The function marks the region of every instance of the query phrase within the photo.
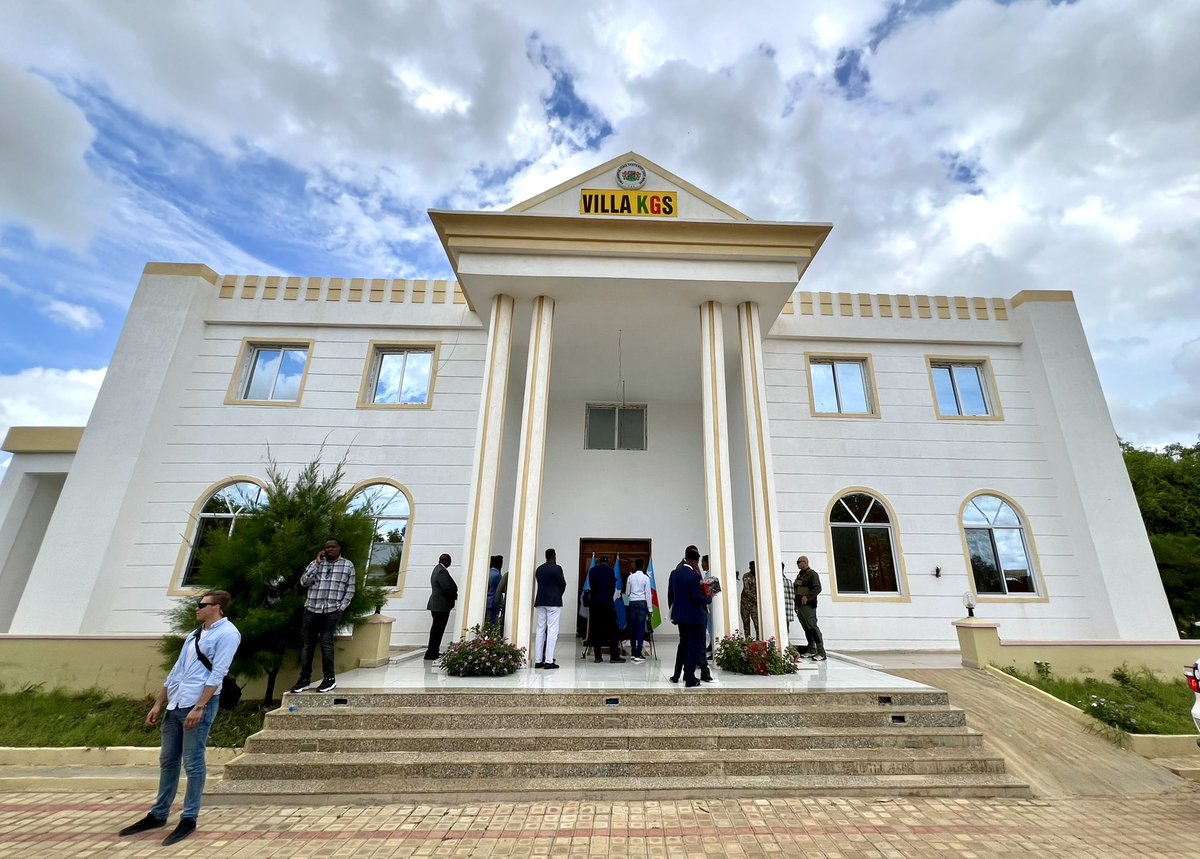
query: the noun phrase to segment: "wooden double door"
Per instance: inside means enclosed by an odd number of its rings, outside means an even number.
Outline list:
[[[578,589],[577,593],[581,593],[594,554],[597,564],[603,556],[608,558],[611,565],[616,568],[617,557],[620,556],[620,571],[623,581],[628,574],[633,572],[635,560],[641,559],[645,565],[649,565],[651,558],[652,541],[648,539],[632,538],[580,538]],[[578,601],[576,637],[582,639],[586,634],[588,620],[578,613]]]

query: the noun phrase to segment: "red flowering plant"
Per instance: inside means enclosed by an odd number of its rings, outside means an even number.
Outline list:
[[[508,676],[525,664],[526,649],[517,647],[504,639],[502,627],[498,625],[477,625],[471,628],[468,637],[448,645],[439,664],[449,675],[467,677],[479,676],[486,677]]]
[[[722,637],[718,643],[715,659],[718,668],[735,673],[766,676],[796,673],[797,657],[793,651],[782,652],[774,638],[764,641],[744,637],[739,630],[730,635]]]

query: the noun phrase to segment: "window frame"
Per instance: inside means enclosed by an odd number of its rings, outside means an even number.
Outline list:
[[[629,403],[585,402],[585,419],[583,427],[584,433],[583,446],[585,451],[627,452],[625,453],[642,452],[648,451],[648,438],[649,434],[648,419],[648,403]],[[613,409],[616,413],[613,430],[613,448],[593,448],[589,446],[591,417],[593,408],[598,409]],[[642,448],[623,448],[619,446],[621,435],[621,414],[622,410],[633,411],[640,411],[643,417]]]
[[[188,515],[187,523],[168,589],[168,596],[185,597],[193,596],[198,592],[204,590],[206,586],[185,584],[184,579],[192,558],[194,541],[199,535],[200,524],[204,508],[215,495],[224,489],[239,483],[250,483],[258,486],[263,493],[267,491],[266,483],[259,478],[246,475],[236,475],[221,480],[210,485],[199,497],[192,507]]]
[[[870,353],[842,353],[823,351],[806,351],[804,368],[810,415],[815,418],[824,419],[881,419],[881,414],[872,356]],[[835,384],[837,375],[835,366],[839,363],[857,363],[861,365],[865,397],[869,411],[861,413],[838,412],[819,412],[816,408],[812,369],[814,364],[826,364],[835,365],[834,374]],[[839,393],[839,409],[841,405],[841,397]]]
[[[432,408],[440,354],[440,341],[372,340],[368,343],[365,362],[356,408],[372,410],[419,410]],[[373,403],[374,390],[383,356],[388,354],[405,353],[409,352],[431,353],[431,364],[428,385],[428,393],[426,401],[418,404],[402,403]]]
[[[279,408],[296,408],[300,406],[314,356],[314,340],[306,339],[247,337],[242,340],[236,364],[225,399],[226,405],[246,405]],[[247,399],[244,395],[250,382],[255,359],[260,349],[297,349],[303,347],[306,351],[306,361],[294,400],[265,400]]]
[[[850,486],[836,492],[826,506],[823,527],[827,550],[826,557],[830,599],[839,602],[908,603],[912,602],[912,593],[908,579],[898,517],[890,501],[878,490],[860,486]],[[839,592],[834,560],[833,525],[830,518],[835,507],[845,497],[854,494],[866,494],[882,505],[889,518],[888,526],[897,580],[898,592]],[[840,525],[836,527],[855,527],[861,532],[861,524],[856,526]],[[860,551],[865,551],[860,535]],[[874,523],[868,523],[868,526],[883,527]]]
[[[959,508],[957,522],[963,553],[967,581],[971,593],[979,604],[1044,603],[1050,601],[1029,518],[1023,508],[1012,497],[998,490],[987,488],[973,492],[965,498]],[[1034,594],[1022,593],[1012,594],[980,593],[976,586],[973,565],[963,517],[969,505],[977,498],[986,495],[996,497],[1010,506],[1020,519],[1022,536],[1030,567],[1030,571],[1036,590]],[[982,526],[971,526],[978,529]]]
[[[395,588],[388,588],[387,593],[389,599],[402,597],[404,593],[412,543],[412,536],[415,517],[415,507],[412,494],[406,486],[390,478],[374,477],[358,481],[346,494],[347,502],[360,492],[372,486],[386,485],[395,488],[406,497],[408,504],[408,514],[396,584]],[[358,560],[351,558],[353,562],[358,566]],[[368,569],[364,568],[363,573],[365,578]]]
[[[971,355],[948,355],[926,354],[925,361],[933,408],[936,419],[948,421],[1003,421],[1004,416],[989,356]],[[990,411],[987,415],[943,414],[940,408],[934,376],[934,367],[972,366],[978,371],[984,401]],[[953,371],[950,378],[955,385],[956,400],[959,399]]]

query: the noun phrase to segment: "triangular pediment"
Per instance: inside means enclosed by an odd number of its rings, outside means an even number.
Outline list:
[[[608,218],[635,218],[658,219],[664,217],[696,221],[750,221],[749,217],[635,152],[630,151],[554,187],[534,197],[510,207],[507,212],[524,214]],[[618,179],[618,168],[631,161],[645,170],[645,181],[636,188],[622,186]],[[664,215],[664,208],[674,209],[672,214]]]

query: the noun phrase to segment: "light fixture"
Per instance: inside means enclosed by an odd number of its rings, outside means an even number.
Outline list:
[[[940,578],[942,573],[941,567],[936,565],[933,571],[933,576],[936,578]]]
[[[965,608],[967,609],[968,617],[974,617],[974,610],[977,604],[977,602],[973,594],[969,590],[963,594],[962,602]]]

